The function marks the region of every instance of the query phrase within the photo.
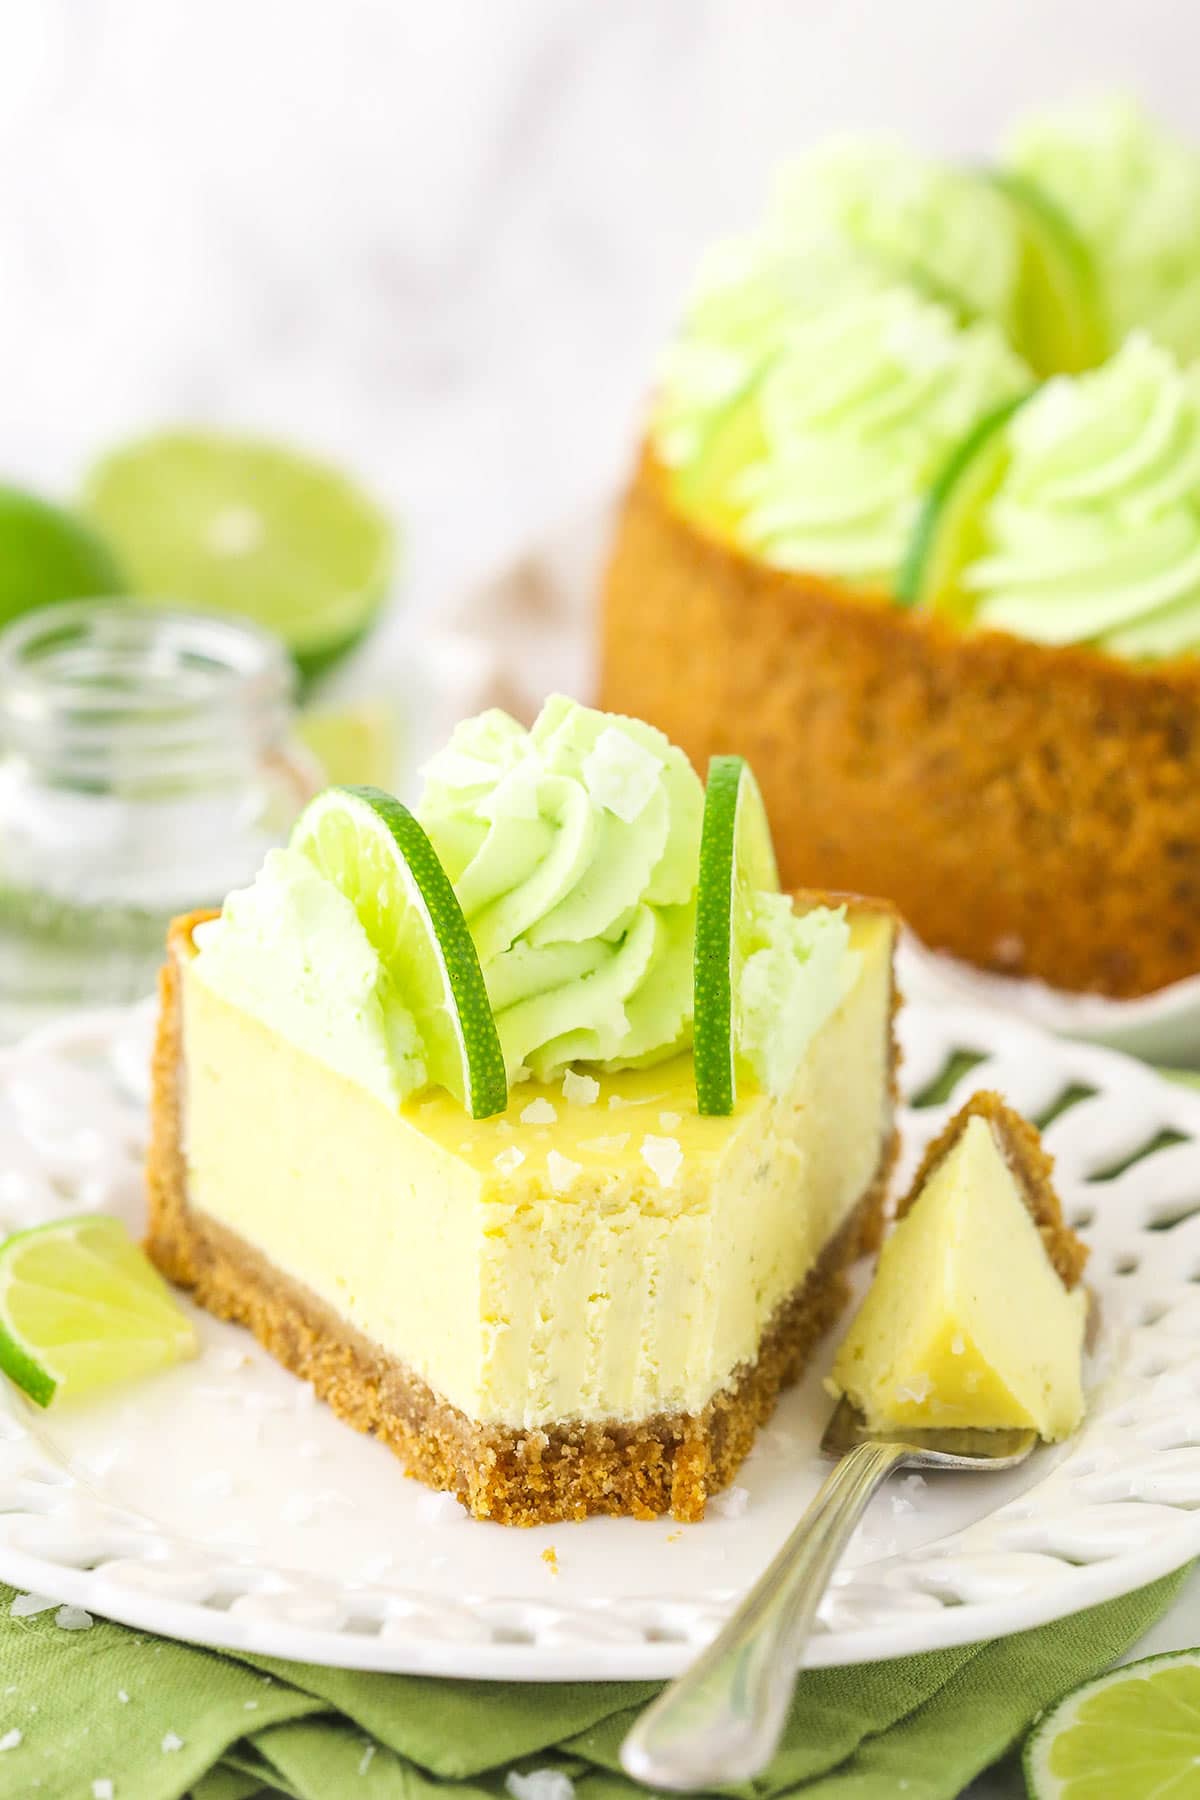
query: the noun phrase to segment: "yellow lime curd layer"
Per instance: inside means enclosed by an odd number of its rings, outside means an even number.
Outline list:
[[[974,1116],[885,1244],[872,1286],[838,1353],[831,1385],[861,1408],[871,1428],[1033,1428],[1047,1441],[1066,1437],[1079,1425],[1083,1412],[1081,1372],[1087,1297],[1081,1287],[1068,1291],[1053,1267],[991,1125]]]
[[[871,1182],[890,1123],[888,1052],[893,923],[865,910],[851,914],[853,947],[862,953],[855,986],[811,1042],[791,1089],[779,1099],[748,1093],[729,1119],[697,1115],[690,1054],[649,1069],[516,1086],[506,1115],[474,1122],[444,1093],[395,1106],[317,1062],[203,984],[190,963],[184,972],[185,1135],[191,1205],[242,1238],[472,1419],[521,1429],[568,1420],[638,1420],[661,1412],[698,1411],[755,1355],[770,1317],[803,1280]]]

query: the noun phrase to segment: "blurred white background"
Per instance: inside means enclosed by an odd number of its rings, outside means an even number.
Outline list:
[[[158,422],[188,417],[276,430],[355,464],[410,525],[411,599],[421,609],[616,478],[627,456],[651,362],[706,235],[752,216],[773,161],[836,126],[893,126],[938,149],[982,152],[1012,112],[1081,87],[1131,87],[1186,130],[1192,122],[1200,16],[1188,0],[490,0],[3,0],[0,24],[0,474],[68,490],[95,449]]]

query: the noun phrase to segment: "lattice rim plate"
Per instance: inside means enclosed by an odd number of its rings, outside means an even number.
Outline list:
[[[810,1441],[822,1404],[815,1384],[787,1403],[735,1495],[698,1527],[602,1520],[526,1533],[468,1522],[455,1502],[409,1484],[387,1453],[347,1432],[241,1334],[203,1318],[202,1361],[86,1411],[39,1414],[9,1387],[0,1392],[0,1580],[163,1635],[328,1665],[512,1680],[643,1679],[675,1674],[717,1628],[744,1585],[767,1561],[819,1476]],[[1200,1554],[1200,1097],[1113,1051],[1047,1037],[1025,1023],[972,1009],[916,1007],[904,1013],[905,1173],[949,1111],[978,1086],[996,1087],[1035,1118],[1062,1108],[1048,1128],[1068,1213],[1088,1234],[1102,1321],[1089,1418],[1079,1439],[1014,1476],[884,1495],[829,1596],[809,1664],[849,1664],[1004,1636],[1126,1593]],[[0,1224],[10,1228],[85,1206],[137,1215],[147,1010],[138,1009],[65,1021],[0,1054]],[[942,1105],[913,1105],[959,1052],[980,1058]]]

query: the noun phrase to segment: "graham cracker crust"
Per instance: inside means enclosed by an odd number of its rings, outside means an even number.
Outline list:
[[[998,1093],[980,1090],[957,1112],[927,1149],[907,1194],[898,1203],[896,1214],[898,1220],[912,1208],[932,1173],[951,1151],[973,1117],[980,1117],[991,1126],[1037,1227],[1050,1262],[1068,1290],[1077,1286],[1089,1255],[1088,1247],[1065,1222],[1060,1199],[1052,1183],[1053,1159],[1045,1149],[1037,1128],[1006,1104]]]
[[[178,957],[186,952],[194,926],[210,914],[197,914],[175,921],[160,979],[160,1014],[152,1067],[151,1132],[147,1163],[149,1222],[146,1250],[160,1271],[214,1315],[246,1326],[279,1362],[306,1381],[343,1421],[385,1443],[404,1463],[407,1473],[434,1488],[450,1490],[475,1517],[512,1525],[532,1525],[604,1514],[652,1518],[668,1512],[683,1523],[702,1519],[708,1496],[729,1483],[783,1390],[800,1376],[818,1339],[830,1327],[850,1297],[845,1268],[881,1241],[888,1181],[896,1152],[896,1132],[888,1133],[875,1175],[847,1223],[802,1284],[777,1310],[757,1355],[700,1413],[663,1415],[640,1422],[568,1423],[549,1431],[479,1424],[448,1403],[404,1365],[364,1338],[302,1285],[281,1274],[258,1251],[189,1206],[182,1129],[182,1008]]]

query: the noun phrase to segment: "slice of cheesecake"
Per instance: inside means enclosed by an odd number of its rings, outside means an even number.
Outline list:
[[[160,1268],[215,1314],[241,1322],[353,1426],[379,1435],[424,1482],[455,1492],[474,1515],[520,1525],[603,1512],[699,1519],[707,1496],[730,1480],[783,1386],[795,1377],[848,1296],[843,1268],[878,1239],[894,1144],[893,913],[851,902],[852,982],[813,1038],[784,1093],[744,1092],[730,1117],[699,1115],[690,1051],[646,1068],[571,1070],[555,1082],[519,1081],[503,1115],[473,1120],[448,1093],[434,1089],[392,1105],[215,991],[197,970],[196,918],[179,920],[171,934],[154,1068],[148,1251]]]
[[[1077,1428],[1084,1410],[1081,1375],[1087,1300],[1079,1279],[1088,1251],[1066,1224],[1051,1179],[1052,1164],[1035,1129],[992,1093],[974,1095],[929,1149],[882,1252],[872,1285],[836,1357],[831,1386],[857,1405],[873,1431],[926,1428],[1033,1428],[1045,1440],[1060,1440]]]

